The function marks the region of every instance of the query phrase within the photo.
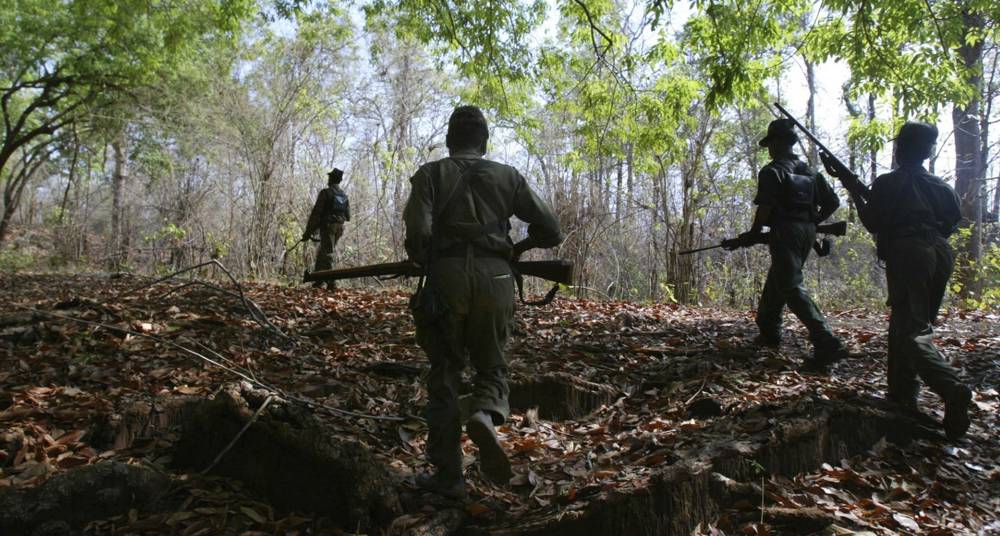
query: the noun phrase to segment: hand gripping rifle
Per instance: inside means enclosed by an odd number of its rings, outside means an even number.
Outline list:
[[[303,282],[326,281],[368,277],[390,278],[395,277],[419,277],[425,275],[424,267],[410,261],[400,261],[349,268],[322,270],[311,272],[307,270],[304,275]],[[551,302],[559,288],[559,284],[568,285],[572,284],[574,268],[573,263],[563,260],[551,260],[547,261],[517,261],[510,263],[523,298],[520,281],[523,276],[532,276],[557,283],[540,302],[524,302],[534,305],[541,305]]]
[[[797,127],[813,142],[820,151],[824,165],[839,179],[841,183],[853,197],[859,199],[863,202],[867,200],[868,187],[861,182],[856,174],[851,170],[819,141],[814,134],[810,131],[785,109],[778,103],[773,103],[779,112],[792,122]]]
[[[818,234],[823,234],[837,236],[844,236],[847,231],[847,221],[839,221],[831,223],[818,225],[816,230]],[[749,235],[750,240],[742,242],[739,247],[749,247],[759,244],[767,244],[769,239],[769,233],[758,233],[754,235]],[[830,250],[830,241],[825,238],[814,242],[813,247],[819,257],[825,256],[829,254]],[[724,240],[722,243],[715,245],[678,252],[679,255],[685,255],[712,249],[721,248],[731,240]]]

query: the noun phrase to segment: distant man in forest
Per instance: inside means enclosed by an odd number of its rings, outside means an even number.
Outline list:
[[[425,412],[429,427],[427,454],[436,471],[418,477],[417,486],[455,499],[466,495],[460,444],[462,429],[459,395],[462,372],[468,359],[474,369],[465,430],[478,449],[481,469],[490,480],[505,484],[512,475],[509,462],[494,429],[509,416],[507,372],[504,348],[513,321],[515,289],[510,263],[529,249],[554,247],[564,240],[555,215],[515,168],[483,158],[490,133],[485,117],[476,106],[456,107],[449,119],[446,141],[450,157],[422,165],[411,178],[412,187],[403,215],[406,227],[405,247],[411,260],[427,268],[426,282],[411,302],[418,344],[427,352],[431,366],[428,378],[428,403]],[[508,234],[512,215],[528,223],[527,237],[514,245]]]
[[[769,124],[766,136],[758,144],[767,148],[772,160],[759,171],[757,193],[754,202],[757,208],[750,230],[736,238],[722,242],[725,248],[732,249],[751,244],[754,236],[766,225],[770,228],[769,248],[771,263],[758,306],[756,321],[760,331],[753,342],[761,346],[777,348],[781,342],[783,309],[786,305],[806,327],[814,349],[811,357],[806,359],[805,369],[820,372],[847,354],[844,344],[831,330],[822,313],[804,288],[802,270],[816,237],[816,225],[829,217],[840,205],[839,199],[822,175],[813,170],[794,153],[794,146],[798,141],[793,122],[780,118]]]
[[[920,377],[931,390],[943,398],[946,409],[943,424],[948,438],[957,439],[964,435],[970,424],[968,412],[972,391],[959,380],[958,371],[943,359],[933,343],[932,325],[936,319],[954,264],[954,254],[947,239],[956,229],[961,218],[959,200],[953,189],[938,177],[929,173],[921,164],[932,154],[938,134],[936,126],[920,122],[907,122],[900,129],[896,139],[895,156],[898,168],[876,178],[869,191],[858,179],[857,175],[826,153],[820,155],[828,172],[842,181],[852,196],[863,224],[876,237],[876,255],[885,262],[889,301],[891,309],[888,339],[888,398],[909,410],[916,411]]]
[[[331,269],[335,261],[334,250],[344,231],[344,223],[350,220],[350,207],[348,197],[339,185],[343,177],[343,171],[335,168],[328,173],[328,187],[321,190],[312,209],[305,229],[302,236],[303,241],[311,240],[316,231],[319,230],[319,243],[314,270],[320,270]],[[322,281],[315,281],[312,286],[322,288],[326,282]],[[335,288],[335,282],[329,282],[329,288]]]

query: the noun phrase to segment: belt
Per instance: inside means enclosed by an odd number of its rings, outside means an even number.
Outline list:
[[[906,225],[905,226],[891,230],[885,234],[887,239],[891,240],[916,237],[930,239],[943,238],[940,232],[936,229],[925,224]]]
[[[503,253],[479,247],[469,243],[459,243],[439,251],[437,254],[439,258],[444,258],[467,257],[471,248],[472,256],[478,258],[495,258],[509,260],[510,256],[509,253]]]

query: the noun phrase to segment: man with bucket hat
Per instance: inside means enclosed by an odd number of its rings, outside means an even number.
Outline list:
[[[772,160],[758,172],[758,190],[753,202],[758,206],[750,230],[738,238],[723,242],[723,248],[734,249],[750,243],[765,225],[770,227],[768,248],[772,260],[758,306],[756,321],[760,331],[754,342],[761,346],[778,347],[781,340],[783,311],[786,305],[807,328],[814,352],[805,362],[804,369],[820,372],[847,354],[844,344],[832,331],[820,310],[804,288],[802,269],[815,241],[816,225],[829,217],[839,206],[840,200],[822,175],[816,172],[798,158],[792,149],[798,140],[793,122],[787,119],[776,119],[769,124],[766,136],[758,144],[767,148]]]
[[[350,211],[349,198],[339,185],[343,177],[343,171],[335,167],[328,174],[328,187],[321,190],[312,209],[305,229],[302,236],[302,241],[308,241],[319,230],[319,244],[314,267],[315,271],[331,269],[335,261],[334,250],[344,231],[344,223],[350,220]],[[315,281],[312,286],[322,288],[326,282],[322,281]],[[331,281],[330,288],[334,288],[336,283]]]
[[[940,178],[928,172],[921,164],[932,154],[938,134],[937,127],[923,122],[906,122],[894,140],[897,169],[877,177],[869,189],[860,183],[856,174],[825,152],[819,153],[828,172],[839,179],[852,195],[862,223],[876,238],[876,254],[885,264],[889,301],[891,310],[888,339],[888,399],[909,410],[917,411],[918,377],[945,402],[944,430],[951,440],[964,436],[970,424],[968,413],[972,392],[960,379],[957,370],[944,360],[934,344],[932,325],[936,319],[954,264],[954,252],[946,239],[956,230],[961,219],[959,200],[953,189]]]
[[[478,448],[481,471],[490,480],[504,485],[512,475],[508,459],[494,429],[509,416],[507,369],[504,348],[513,320],[515,291],[510,262],[529,249],[555,247],[564,240],[555,215],[515,168],[484,158],[490,133],[483,113],[476,106],[460,106],[450,115],[446,138],[450,157],[422,165],[411,179],[412,188],[403,213],[406,230],[405,246],[410,259],[426,268],[426,280],[411,300],[417,342],[427,353],[431,367],[427,379],[428,403],[424,413],[428,423],[427,454],[435,472],[417,477],[417,486],[453,498],[465,497],[461,444],[463,413],[459,401],[462,372],[468,362],[473,368],[471,391],[466,399],[465,431]],[[526,238],[514,245],[509,236],[511,216],[528,223]]]

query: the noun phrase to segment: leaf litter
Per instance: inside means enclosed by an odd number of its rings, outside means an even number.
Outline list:
[[[279,513],[232,479],[178,473],[169,467],[170,432],[119,446],[107,431],[135,404],[166,396],[207,396],[234,377],[230,372],[164,342],[185,346],[269,385],[334,410],[315,412],[331,430],[356,437],[402,477],[429,469],[423,457],[426,426],[418,417],[427,395],[421,377],[428,364],[415,342],[405,291],[318,290],[245,283],[244,291],[288,338],[261,327],[236,299],[206,287],[166,283],[129,295],[125,291],[136,286],[134,278],[1,275],[0,300],[11,305],[0,317],[0,487],[32,487],[59,473],[107,459],[158,466],[174,475],[180,507],[172,513],[135,513],[90,523],[87,534],[162,533],[164,525],[177,534],[339,534],[333,522],[303,512]],[[885,359],[884,313],[855,311],[831,315],[831,322],[853,353],[830,377],[801,375],[795,369],[808,350],[805,335],[793,320],[781,351],[761,351],[748,344],[754,328],[750,314],[677,306],[560,299],[546,308],[521,308],[508,350],[511,384],[525,383],[548,374],[568,374],[616,393],[583,416],[564,420],[541,419],[537,408],[518,408],[499,431],[516,473],[509,486],[499,487],[477,476],[474,445],[462,436],[471,498],[463,508],[473,525],[492,530],[531,520],[557,519],[613,494],[643,488],[657,468],[678,458],[720,415],[737,416],[732,436],[760,431],[774,424],[749,412],[760,406],[790,404],[808,396],[837,400],[856,394],[883,395]],[[793,477],[769,476],[763,482],[766,502],[786,508],[815,508],[837,519],[836,526],[879,534],[961,534],[1000,531],[1000,393],[1000,339],[995,331],[996,317],[985,313],[946,314],[937,330],[939,346],[961,369],[975,391],[970,437],[956,444],[924,439],[900,447],[882,440],[868,452]],[[704,533],[775,534],[769,524],[750,521],[734,506]],[[922,410],[939,420],[944,411],[936,396],[921,394]],[[88,325],[47,315],[53,313],[92,322]],[[162,297],[171,284],[179,289]]]

